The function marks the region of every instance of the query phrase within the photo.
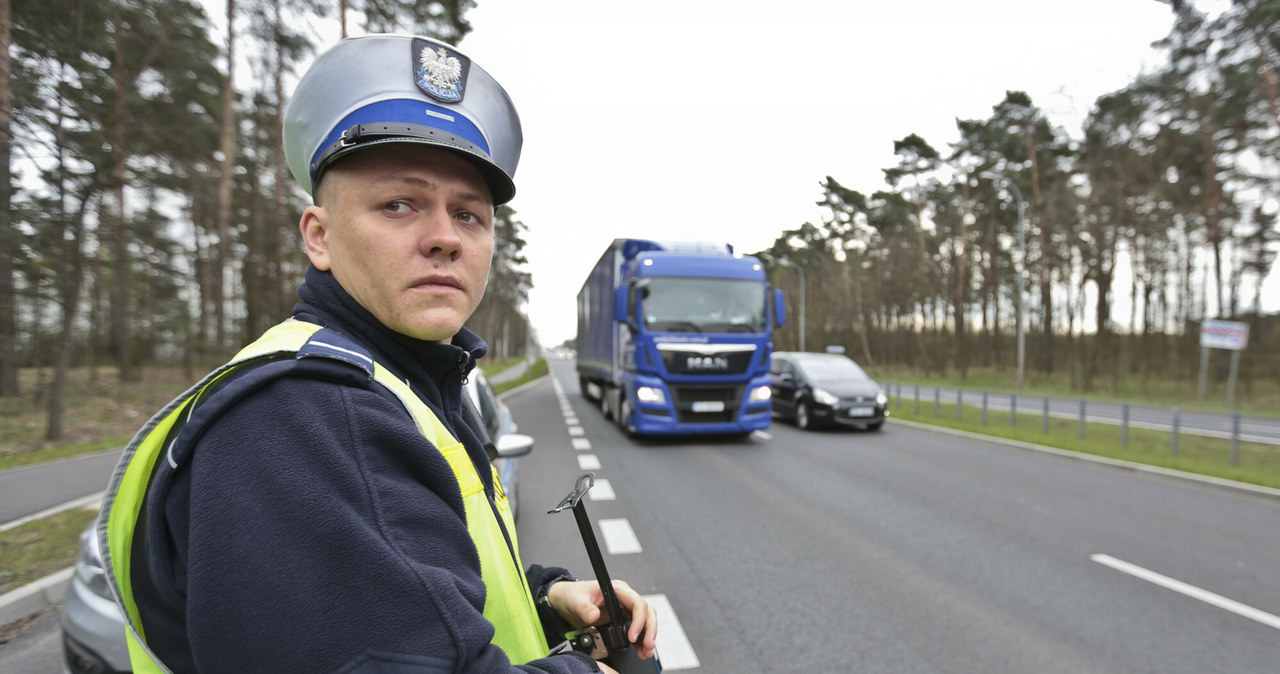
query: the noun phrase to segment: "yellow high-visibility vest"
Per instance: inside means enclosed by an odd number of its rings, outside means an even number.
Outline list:
[[[464,503],[468,532],[478,552],[486,595],[483,615],[496,628],[491,643],[501,648],[515,665],[548,655],[548,648],[519,556],[513,516],[495,469],[490,465],[495,494],[493,507],[467,451],[409,386],[342,338],[344,346],[325,344],[326,335],[337,335],[314,324],[290,319],[273,327],[229,361],[167,405],[142,428],[126,448],[105,495],[98,526],[105,572],[126,621],[130,657],[134,673],[145,674],[170,672],[146,644],[142,623],[133,592],[130,569],[133,539],[147,487],[155,467],[166,458],[166,441],[176,422],[188,416],[203,394],[229,373],[252,361],[287,357],[310,346],[308,355],[326,356],[353,363],[372,371],[372,379],[397,396],[425,438],[439,450],[454,471]],[[510,533],[510,548],[502,529]]]

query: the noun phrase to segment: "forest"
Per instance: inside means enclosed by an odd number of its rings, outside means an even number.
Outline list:
[[[1190,2],[1163,0],[1176,20],[1161,45],[1166,64],[1095,102],[1080,139],[1051,124],[1026,94],[1011,90],[987,119],[957,119],[960,140],[943,150],[914,134],[894,142],[898,164],[884,168],[884,185],[864,193],[826,176],[817,195],[827,217],[782,232],[762,257],[792,304],[792,323],[778,335],[777,348],[841,346],[858,361],[942,373],[1010,367],[1017,332],[1025,333],[1028,373],[1068,372],[1079,391],[1097,390],[1122,376],[1196,377],[1199,327],[1205,319],[1238,320],[1251,325],[1244,376],[1277,379],[1279,326],[1260,292],[1275,259],[1280,129],[1280,0],[1234,0],[1222,14],[1207,17]],[[473,0],[223,0],[0,0],[0,201],[0,397],[20,397],[19,370],[37,369],[50,440],[61,434],[63,397],[71,367],[136,381],[149,364],[183,365],[195,376],[288,314],[305,263],[295,225],[307,198],[292,182],[280,149],[281,115],[292,82],[319,48],[349,34],[377,31],[414,32],[457,42],[469,33]],[[534,280],[523,254],[525,225],[505,206],[498,212],[498,244],[487,296],[470,323],[499,358],[521,355],[532,342],[524,307]],[[795,304],[802,280],[807,286],[803,330]]]
[[[1273,298],[1268,316],[1262,289],[1275,261],[1280,188],[1280,1],[1238,0],[1212,19],[1187,2],[1168,1],[1175,24],[1157,48],[1168,57],[1160,68],[1095,101],[1079,139],[1052,125],[1025,92],[1009,91],[987,119],[957,119],[958,141],[941,150],[914,133],[893,142],[897,164],[883,168],[884,187],[866,194],[827,176],[821,183],[822,220],[782,232],[770,248],[756,253],[768,263],[774,283],[787,291],[792,320],[798,322],[796,296],[805,292],[805,348],[811,351],[834,345],[866,365],[964,378],[972,368],[1009,369],[1016,361],[1016,333],[1023,332],[1027,376],[1059,374],[1081,393],[1115,389],[1120,378],[1197,381],[1201,327],[1206,320],[1240,321],[1250,330],[1240,369],[1244,384],[1280,378],[1276,347],[1280,334]],[[799,348],[800,329],[794,325],[781,331],[778,348]],[[1225,379],[1228,358],[1218,357],[1212,375]]]

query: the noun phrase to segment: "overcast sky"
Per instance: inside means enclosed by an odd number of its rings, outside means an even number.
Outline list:
[[[819,219],[820,181],[829,174],[846,186],[868,193],[884,187],[881,169],[894,165],[893,142],[915,132],[944,153],[956,138],[955,119],[986,119],[1008,90],[1025,90],[1054,122],[1076,138],[1093,101],[1164,61],[1149,45],[1167,34],[1173,22],[1170,8],[1154,0],[668,0],[481,0],[469,16],[473,30],[460,47],[507,88],[520,112],[526,137],[513,206],[528,229],[527,253],[534,282],[528,308],[542,344],[552,346],[576,334],[575,297],[591,267],[614,238],[628,237],[726,242],[745,254],[766,248],[785,230]]]

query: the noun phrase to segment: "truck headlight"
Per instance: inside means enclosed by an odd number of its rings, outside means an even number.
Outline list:
[[[643,403],[658,404],[663,404],[666,402],[664,393],[660,388],[643,386],[637,388],[636,394],[639,401]]]
[[[812,397],[815,402],[822,405],[831,406],[836,406],[839,402],[839,398],[836,396],[820,388],[812,388]]]
[[[888,405],[889,398],[885,391],[879,391],[876,396],[876,403],[883,407]]]
[[[749,402],[753,403],[760,402],[765,402],[771,400],[771,388],[766,385],[764,386],[760,386],[752,390],[749,397]]]

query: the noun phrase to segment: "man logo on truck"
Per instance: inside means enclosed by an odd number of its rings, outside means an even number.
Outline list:
[[[686,362],[687,368],[691,370],[727,370],[729,366],[728,358],[723,356],[689,356]]]

